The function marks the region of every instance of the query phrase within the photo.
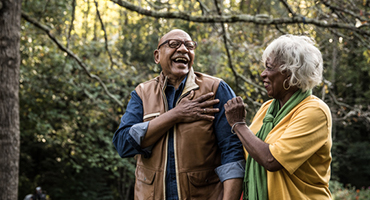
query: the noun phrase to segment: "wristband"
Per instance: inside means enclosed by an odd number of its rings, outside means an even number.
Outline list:
[[[234,127],[238,124],[247,124],[244,122],[237,122],[233,124],[231,129],[231,133],[233,134],[237,134],[234,132]]]

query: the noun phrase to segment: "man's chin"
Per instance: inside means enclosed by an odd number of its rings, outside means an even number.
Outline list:
[[[184,76],[188,74],[190,70],[189,69],[188,67],[184,68],[177,68],[172,71],[173,75],[180,76]]]

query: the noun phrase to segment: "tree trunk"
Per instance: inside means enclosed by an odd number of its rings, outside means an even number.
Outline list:
[[[21,7],[21,0],[0,0],[0,199],[5,200],[13,200],[18,199],[18,177],[19,163],[20,141],[19,116],[19,90],[20,56],[20,29]]]

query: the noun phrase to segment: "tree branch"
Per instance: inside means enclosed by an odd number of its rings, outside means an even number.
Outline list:
[[[38,28],[45,32],[49,37],[59,48],[60,49],[66,53],[71,57],[78,63],[80,67],[82,67],[88,77],[97,80],[103,88],[106,94],[118,104],[118,105],[123,106],[122,102],[120,101],[109,92],[105,84],[104,83],[97,75],[91,74],[87,68],[86,64],[82,62],[82,60],[70,50],[64,46],[51,34],[51,30],[46,26],[33,19],[26,14],[22,12],[22,15],[21,13],[22,18],[34,25]]]
[[[288,3],[284,0],[280,0],[280,1],[288,11],[288,12],[292,14],[292,16],[293,16],[297,15],[295,13]]]
[[[347,14],[355,18],[357,18],[362,21],[368,21],[368,19],[366,19],[366,18],[356,14],[353,12],[344,8],[343,5],[341,8],[336,6],[331,5],[331,1],[325,0],[321,0],[322,3],[327,7],[334,11],[339,11]]]
[[[209,9],[207,7],[201,0],[197,0],[198,4],[199,3],[202,13],[202,15],[206,15],[204,14],[209,13]]]
[[[145,0],[148,4],[156,10],[169,9],[172,7],[170,5],[158,6],[155,5],[151,2],[147,0]]]
[[[289,4],[288,4],[286,0],[280,0],[284,6],[293,17],[297,16],[297,15],[293,10]],[[297,24],[299,28],[301,31],[302,33],[303,31],[303,29],[300,24]],[[278,27],[277,24],[276,27]],[[278,30],[280,31],[279,28]]]
[[[232,62],[232,58],[228,47],[227,40],[227,34],[224,23],[222,22],[221,21],[222,33],[223,39],[226,53],[228,58],[228,64],[233,73],[235,77],[235,84],[238,88],[238,77],[235,70]],[[221,17],[222,16],[222,12],[217,1],[218,0],[214,0],[215,5],[218,13]]]
[[[108,47],[108,42],[106,30],[100,14],[98,7],[98,3],[99,2],[95,1],[96,12],[101,25],[101,27],[104,33],[105,48],[108,54],[111,64],[110,68],[113,69],[113,68],[114,63],[117,67],[118,66],[113,60],[113,58],[110,51]]]
[[[347,119],[350,117],[354,117],[363,118],[369,122],[370,122],[370,112],[368,111],[363,111],[359,108],[355,106],[352,106],[348,104],[338,101],[338,100],[335,95],[330,89],[330,87],[332,84],[331,82],[325,79],[323,83],[327,85],[329,91],[329,95],[335,105],[339,106],[343,111],[348,109],[350,110],[346,112],[343,117],[339,117],[334,119],[337,121],[342,121]],[[347,109],[342,109],[345,108]],[[369,110],[369,107],[368,108]]]
[[[227,32],[225,26],[223,22],[221,22],[223,39],[226,52],[228,59],[228,64],[235,78],[235,84],[237,88],[242,88],[239,84],[238,78],[239,80],[239,78],[243,79],[243,81],[253,85],[254,86],[258,88],[262,88],[260,86],[254,83],[250,80],[240,74],[235,70],[234,65],[232,61],[232,57],[230,53],[228,42]],[[220,14],[218,15],[222,15],[222,12],[218,2],[218,0],[214,0],[217,11]],[[253,104],[254,108],[257,103],[259,107],[260,106],[258,103],[247,95],[246,96],[247,100],[248,100]]]
[[[252,23],[262,25],[290,24],[311,24],[317,26],[317,27],[328,28],[344,29],[349,30],[365,35],[370,36],[370,32],[359,28],[352,24],[341,23],[337,22],[330,22],[326,20],[322,20],[305,17],[305,16],[298,14],[292,17],[272,18],[261,18],[247,14],[231,15],[216,15],[196,16],[183,12],[159,12],[142,8],[131,3],[127,1],[121,0],[110,0],[113,2],[129,10],[136,12],[140,14],[157,18],[180,19],[188,21],[203,23],[234,23],[239,22]]]
[[[71,23],[68,31],[67,40],[66,48],[70,47],[69,46],[69,41],[71,34],[72,31],[74,26],[73,25],[75,17],[75,16],[76,0],[73,0],[72,3],[72,10]]]

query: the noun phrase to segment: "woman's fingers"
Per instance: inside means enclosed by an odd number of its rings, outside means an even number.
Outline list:
[[[235,124],[233,123],[237,122],[245,121],[246,112],[244,103],[241,97],[235,97],[227,102],[224,106],[225,110],[225,114],[228,121],[230,125]]]

